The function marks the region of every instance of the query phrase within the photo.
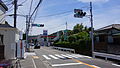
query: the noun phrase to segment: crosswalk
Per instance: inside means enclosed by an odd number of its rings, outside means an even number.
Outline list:
[[[91,57],[78,54],[55,54],[51,55],[52,54],[48,55],[42,55],[45,59],[49,60],[54,59],[60,59],[73,58],[91,58]]]

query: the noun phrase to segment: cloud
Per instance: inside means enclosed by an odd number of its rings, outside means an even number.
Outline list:
[[[77,0],[85,3],[88,2],[108,2],[110,0]]]

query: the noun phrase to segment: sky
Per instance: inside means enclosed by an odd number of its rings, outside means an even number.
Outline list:
[[[90,21],[91,20],[87,17],[81,18],[75,18],[74,15],[74,9],[81,9],[86,12],[87,12],[87,15],[89,15],[89,2],[91,1],[93,5],[93,20],[94,28],[97,29],[98,29],[105,26],[113,24],[120,24],[120,0],[43,0],[38,10],[36,18],[34,23],[37,24],[44,24],[44,27],[32,27],[31,31],[30,32],[31,35],[36,35],[43,34],[43,30],[48,30],[48,34],[50,34],[56,32],[60,30],[62,30],[66,29],[66,27],[65,23],[67,22],[68,25],[67,28],[68,29],[72,30],[75,25],[83,23],[83,25],[89,27],[91,26]],[[18,5],[22,3],[23,2],[22,6],[18,6],[17,13],[18,14],[24,15],[28,15],[29,13],[31,0],[18,0]],[[17,19],[17,28],[20,30],[25,31],[25,27],[26,18],[24,17],[18,16]],[[8,4],[13,1],[11,0],[3,0],[7,5],[9,9],[6,15],[8,14],[12,14],[14,12],[9,10],[14,7],[11,5]],[[13,17],[6,16],[6,20],[7,20],[9,24],[13,26]],[[31,12],[33,12],[34,9],[39,1],[40,0],[33,0],[33,3]],[[5,2],[5,1],[9,1],[10,2]],[[60,14],[63,13],[65,14]],[[12,8],[10,7],[12,6]]]

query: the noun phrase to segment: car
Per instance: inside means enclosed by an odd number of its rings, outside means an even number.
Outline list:
[[[40,49],[40,44],[36,44],[34,47],[34,49]]]
[[[30,46],[34,46],[34,43],[29,43]]]

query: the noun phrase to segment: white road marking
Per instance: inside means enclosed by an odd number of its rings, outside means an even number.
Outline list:
[[[48,55],[51,57],[55,59],[60,59],[52,55]]]
[[[66,63],[64,64],[55,64],[51,65],[54,67],[58,66],[62,66],[73,65],[78,65],[83,63]]]
[[[100,67],[95,65],[91,65],[97,68],[102,68]]]
[[[48,60],[52,59],[50,58],[45,55],[41,55]]]
[[[66,58],[57,54],[54,55],[60,58]]]
[[[92,58],[92,57],[82,55],[76,54],[72,54],[77,57],[81,57]]]
[[[74,58],[79,58],[73,54],[69,55],[71,54],[65,54],[67,55]]]
[[[120,65],[116,64],[111,64],[118,67],[120,67]]]
[[[37,68],[35,63],[33,59],[32,59],[34,67],[35,68]]]
[[[62,54],[61,55],[68,58],[72,58],[72,57]]]
[[[84,56],[77,54],[73,54],[77,57],[84,57]]]
[[[24,54],[24,58],[26,58],[28,56],[35,56],[36,54],[35,53],[31,53],[25,52]]]
[[[87,56],[83,56],[87,58],[93,58],[88,56]]]

